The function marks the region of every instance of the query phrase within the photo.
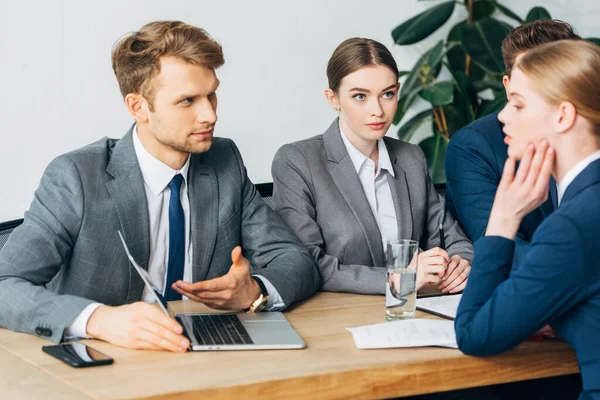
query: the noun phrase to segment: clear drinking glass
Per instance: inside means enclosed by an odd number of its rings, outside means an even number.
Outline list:
[[[404,319],[414,318],[416,310],[416,287],[417,265],[419,250],[419,245],[417,241],[411,240],[392,240],[387,242],[386,253],[387,281],[386,282],[386,319],[389,321]]]

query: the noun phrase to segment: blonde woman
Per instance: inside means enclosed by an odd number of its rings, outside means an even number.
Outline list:
[[[495,198],[485,236],[476,242],[473,268],[459,308],[455,326],[459,347],[464,353],[482,356],[496,354],[510,349],[547,324],[576,349],[584,389],[579,399],[600,399],[600,242],[597,237],[600,225],[600,63],[600,47],[586,41],[558,41],[530,50],[518,61],[510,79],[509,102],[499,115],[507,137],[509,157]],[[518,227],[524,216],[547,200],[550,175],[556,180],[558,188],[558,209],[539,226],[532,237],[532,247],[515,272],[510,273]],[[515,175],[516,159],[521,163]]]

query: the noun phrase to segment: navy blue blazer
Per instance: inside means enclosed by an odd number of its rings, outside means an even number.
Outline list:
[[[484,235],[488,222],[496,191],[500,181],[507,156],[507,146],[504,142],[504,135],[502,131],[502,125],[498,119],[498,113],[493,113],[474,122],[455,133],[450,141],[445,157],[446,187],[446,203],[449,210],[454,217],[459,222],[469,238],[474,241]],[[518,232],[517,246],[515,258],[517,264],[529,247],[529,243],[534,232],[539,225],[552,211],[553,207],[551,198],[555,198],[556,186],[552,180],[551,187],[551,195],[546,203],[526,216],[523,220]]]
[[[542,223],[533,235],[530,251],[526,254],[518,269],[511,272],[511,265],[515,248],[514,241],[495,236],[483,237],[476,242],[473,266],[458,310],[455,327],[459,348],[466,354],[485,356],[503,352],[515,346],[544,326],[548,324],[573,347],[577,355],[583,383],[583,392],[579,399],[600,399],[600,241],[597,236],[600,223],[600,159],[585,168],[567,188],[559,208]]]

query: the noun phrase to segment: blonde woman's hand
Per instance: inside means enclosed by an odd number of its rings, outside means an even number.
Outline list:
[[[500,236],[514,240],[520,224],[524,216],[541,205],[547,200],[549,189],[549,183],[555,156],[554,149],[549,146],[547,141],[543,140],[537,147],[533,144],[529,144],[526,152],[520,163],[517,173],[515,174],[516,159],[510,156],[506,161],[502,177],[496,193],[485,236]]]

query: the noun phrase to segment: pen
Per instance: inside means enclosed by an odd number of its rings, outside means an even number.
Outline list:
[[[445,250],[445,241],[443,225],[442,223],[439,223],[439,229],[440,247],[441,249]]]

